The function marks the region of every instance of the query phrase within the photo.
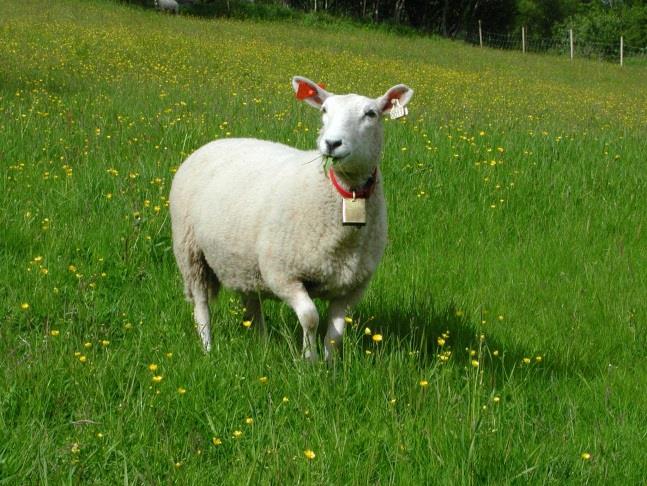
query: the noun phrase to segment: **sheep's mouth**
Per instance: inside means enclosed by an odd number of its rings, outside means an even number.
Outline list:
[[[341,162],[346,158],[347,158],[349,154],[346,154],[340,157],[335,157],[331,155],[322,154],[322,166],[326,172],[331,168],[338,167]]]

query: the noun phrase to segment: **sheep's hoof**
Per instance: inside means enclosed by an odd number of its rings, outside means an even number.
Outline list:
[[[315,363],[319,361],[318,354],[315,352],[311,352],[310,350],[306,350],[303,354],[305,360],[311,363]]]

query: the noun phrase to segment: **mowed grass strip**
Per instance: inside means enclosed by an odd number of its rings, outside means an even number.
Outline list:
[[[644,161],[647,114],[647,71],[643,68],[480,49],[441,39],[397,36],[355,29],[171,17],[107,2],[10,0],[0,3],[0,277],[0,482],[11,484],[78,482],[282,483],[381,484],[544,483],[636,484],[643,481],[645,429],[647,256],[644,217],[647,212]],[[288,81],[296,73],[324,82],[331,91],[379,95],[396,82],[408,83],[416,92],[406,121],[385,121],[384,179],[390,218],[388,251],[368,292],[351,317],[342,358],[330,366],[309,366],[299,358],[300,326],[288,307],[268,301],[264,307],[272,334],[266,343],[243,325],[241,304],[228,292],[213,305],[214,352],[202,354],[172,255],[167,197],[174,170],[191,151],[214,138],[248,136],[271,139],[304,148],[313,148],[319,123],[317,112],[295,101]]]

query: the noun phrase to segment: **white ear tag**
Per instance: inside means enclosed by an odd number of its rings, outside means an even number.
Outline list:
[[[342,198],[342,223],[345,225],[357,225],[361,226],[366,224],[366,199],[352,197],[354,198]]]
[[[408,113],[408,109],[404,106],[402,106],[397,98],[392,99],[392,107],[390,111],[390,119],[397,119],[406,116]]]

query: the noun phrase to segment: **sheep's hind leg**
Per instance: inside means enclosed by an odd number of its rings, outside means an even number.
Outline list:
[[[190,286],[190,296],[194,306],[193,313],[197,331],[201,339],[204,351],[208,353],[211,349],[210,315],[209,308],[209,300],[217,296],[220,286],[219,282],[212,270],[209,267],[202,253],[193,255],[192,262],[192,270],[188,283]]]
[[[196,286],[193,289],[194,318],[195,320],[197,331],[201,339],[204,351],[209,352],[211,348],[210,316],[208,304],[209,296],[209,291],[207,286]]]
[[[246,294],[244,297],[244,305],[245,309],[244,316],[244,321],[250,321],[255,325],[262,336],[266,336],[267,332],[262,310],[262,302],[260,296],[256,294]]]

